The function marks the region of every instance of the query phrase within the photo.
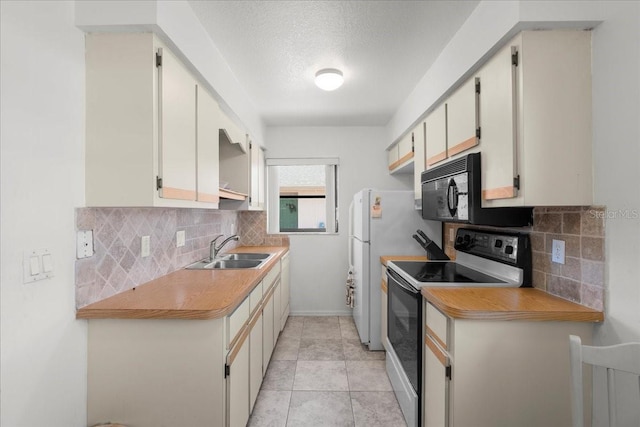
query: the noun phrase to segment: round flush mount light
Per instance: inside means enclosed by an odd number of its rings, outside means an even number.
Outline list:
[[[343,74],[340,70],[336,69],[328,69],[323,69],[317,72],[315,78],[315,84],[320,88],[326,91],[332,91],[338,88],[343,84],[344,80]]]

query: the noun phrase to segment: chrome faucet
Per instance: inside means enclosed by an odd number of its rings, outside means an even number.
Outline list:
[[[233,240],[237,241],[239,240],[239,236],[237,235],[233,235],[229,237],[220,243],[220,245],[216,246],[216,244],[217,240],[221,237],[223,237],[223,235],[217,235],[210,243],[210,261],[213,261],[217,256],[219,252],[229,241]]]

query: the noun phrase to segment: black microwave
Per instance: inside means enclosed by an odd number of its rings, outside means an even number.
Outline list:
[[[424,219],[468,224],[512,227],[529,226],[533,224],[533,207],[512,207],[482,208],[481,189],[481,152],[469,154],[460,158],[422,172],[421,176],[422,200],[422,215]]]

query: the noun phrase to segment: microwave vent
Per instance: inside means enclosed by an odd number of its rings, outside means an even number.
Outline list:
[[[423,172],[421,178],[422,182],[425,182],[443,178],[450,176],[459,174],[468,171],[467,165],[467,161],[468,155],[461,158],[436,167]]]

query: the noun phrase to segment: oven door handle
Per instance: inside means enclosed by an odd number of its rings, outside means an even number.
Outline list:
[[[405,280],[397,273],[391,269],[387,269],[387,273],[390,278],[391,279],[402,288],[409,293],[413,295],[416,295],[420,293],[420,291],[410,286],[405,285]]]

